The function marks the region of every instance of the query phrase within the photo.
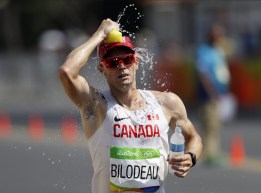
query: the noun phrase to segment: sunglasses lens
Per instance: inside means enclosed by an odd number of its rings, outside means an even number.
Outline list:
[[[128,54],[126,55],[114,57],[109,58],[105,59],[102,61],[106,68],[113,69],[119,68],[118,67],[120,63],[120,61],[127,67],[132,65],[134,60],[134,55],[132,54]]]
[[[121,60],[124,62],[125,66],[129,66],[132,65],[134,59],[133,55],[130,55]]]
[[[121,61],[117,58],[113,59],[109,62],[109,68],[113,68],[111,69],[116,68],[117,68],[118,64],[119,66],[119,61]]]

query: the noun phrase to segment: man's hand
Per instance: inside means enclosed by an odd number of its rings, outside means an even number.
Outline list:
[[[178,177],[185,178],[183,177],[187,176],[192,165],[192,162],[191,157],[189,154],[185,154],[181,156],[177,156],[170,159],[169,155],[167,160],[170,166],[173,170],[175,170],[174,174]]]
[[[97,32],[102,32],[103,34],[103,36],[105,39],[110,32],[111,31],[114,29],[118,30],[119,32],[119,26],[120,26],[119,24],[115,22],[110,19],[107,19],[103,20],[98,29]]]

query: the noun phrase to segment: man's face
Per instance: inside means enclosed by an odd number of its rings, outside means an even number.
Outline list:
[[[127,87],[131,85],[135,82],[137,66],[137,60],[135,54],[130,49],[122,48],[119,47],[114,49],[107,54],[106,55],[105,59],[102,60],[101,65],[101,70],[105,76],[109,85],[117,88],[122,87]]]

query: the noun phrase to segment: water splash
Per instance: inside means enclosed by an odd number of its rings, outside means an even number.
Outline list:
[[[147,49],[146,50],[146,46],[147,38],[144,38],[144,48],[139,47],[135,48],[136,55],[139,60],[139,68],[141,68],[137,71],[138,77],[137,86],[143,89],[151,89],[153,86],[152,82],[154,78],[155,72],[154,68],[156,64],[153,60],[155,55]],[[135,30],[140,29],[138,22],[145,15],[142,15],[134,4],[129,5],[125,6],[118,16],[116,22],[120,24],[120,31],[127,34],[131,38],[133,42],[138,41],[140,41],[138,36],[137,39],[134,32],[131,32],[125,29],[129,24],[133,24],[135,26]],[[91,57],[90,59],[92,60],[88,66],[88,81],[92,86],[101,91],[108,89],[108,85],[106,80],[102,74],[100,74],[96,68],[94,70],[94,66],[97,66],[99,61],[97,57]],[[134,19],[128,19],[131,15]],[[166,85],[163,83],[160,84],[164,87]],[[101,81],[96,81],[98,79]]]
[[[136,48],[134,49],[136,54],[136,55],[142,63],[150,64],[150,68],[154,67],[153,66],[153,62],[154,54],[148,51],[148,49],[144,48]]]
[[[138,11],[137,6],[136,8],[134,4],[130,4],[130,5],[125,6],[122,12],[120,12],[117,18],[117,21],[116,22],[120,24],[120,31],[124,33],[127,33],[130,38],[131,36],[134,40],[136,37],[134,32],[126,31],[128,30],[124,29],[126,23],[127,24],[131,24],[132,22],[136,23],[145,15],[143,15],[139,12]],[[126,12],[129,8],[135,12],[137,12],[137,17],[133,20],[132,18],[131,21],[128,19],[127,18],[125,23],[125,24],[124,24],[120,22],[123,17],[127,15]],[[135,25],[136,30],[141,28],[137,25]],[[131,13],[132,17],[135,13]]]
[[[154,57],[154,54],[149,51],[148,49],[144,48],[135,48],[135,52],[137,57],[139,60],[139,65],[141,68],[140,82],[137,82],[141,85],[138,85],[143,87],[143,89],[149,89],[151,88],[151,84],[150,84],[153,74],[154,66],[155,62],[153,61]]]
[[[127,9],[133,7],[133,8],[136,12],[138,10],[135,6],[134,4],[130,4],[130,5],[125,6],[122,12],[118,15],[117,22],[118,23],[120,23],[120,19],[121,20],[124,15],[125,17],[125,13]],[[138,20],[142,17],[144,16],[143,14],[142,16],[140,12],[137,13],[138,15],[136,19]],[[129,22],[128,20],[127,22]]]
[[[153,61],[154,57],[154,54],[147,49],[146,48],[146,44],[144,44],[144,48],[137,47],[135,50],[136,55],[139,60],[139,66],[140,70],[138,70],[139,81],[137,81],[138,85],[138,87],[140,87],[144,89],[149,89],[151,88],[151,84],[153,77],[155,62]],[[130,4],[130,5],[125,6],[122,12],[118,15],[117,22],[118,23],[120,24],[120,28],[121,32],[128,34],[129,37],[133,40],[139,41],[134,32],[126,31],[128,30],[124,29],[126,25],[130,24],[134,24],[132,25],[135,26],[135,30],[139,30],[140,28],[138,24],[139,21],[144,15],[141,14],[135,6],[134,4]],[[128,16],[134,16],[132,20],[129,20]],[[127,11],[133,11],[129,14],[127,14]],[[145,37],[144,39],[145,43],[147,40]],[[122,21],[123,17],[125,22]]]
[[[30,145],[25,151],[27,152],[32,150],[32,147]]]

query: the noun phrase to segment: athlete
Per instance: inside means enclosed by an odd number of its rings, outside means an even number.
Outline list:
[[[131,192],[150,192],[165,193],[164,184],[168,171],[168,164],[175,170],[174,174],[179,177],[183,178],[188,175],[191,167],[195,165],[200,156],[202,149],[201,137],[197,133],[187,116],[184,104],[178,96],[172,93],[141,90],[136,88],[136,72],[138,69],[138,62],[132,42],[128,37],[124,37],[122,42],[107,44],[104,41],[110,31],[114,29],[119,30],[119,24],[109,19],[105,19],[101,24],[95,33],[91,36],[89,40],[71,52],[64,63],[60,68],[60,78],[66,92],[70,98],[79,109],[81,114],[82,124],[88,143],[93,165],[94,171],[92,182],[92,193]],[[80,71],[86,64],[90,56],[97,46],[99,63],[98,67],[99,71],[105,76],[109,87],[108,91],[101,92],[91,86],[83,77],[79,75]],[[169,128],[175,128],[176,124],[181,127],[186,140],[185,147],[186,154],[170,159],[168,155],[169,151],[168,134]]]

